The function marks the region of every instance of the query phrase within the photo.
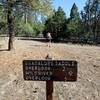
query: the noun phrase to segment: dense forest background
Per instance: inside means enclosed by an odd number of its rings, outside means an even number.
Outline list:
[[[83,9],[85,9],[79,13],[77,5],[74,3],[71,9],[70,13],[70,17],[67,17],[65,13],[61,7],[59,7],[57,11],[56,11],[52,5],[52,0],[0,0],[0,35],[10,36],[9,37],[8,48],[9,50],[13,48],[13,41],[15,36],[19,36],[34,37],[43,36],[41,35],[42,33],[45,38],[47,32],[51,32],[52,33],[53,41],[65,41],[78,42],[93,43],[95,44],[100,43],[100,0],[87,0],[85,5]]]

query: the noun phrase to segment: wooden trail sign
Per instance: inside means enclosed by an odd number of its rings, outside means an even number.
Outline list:
[[[24,60],[23,63],[23,73],[24,73],[23,75],[25,80],[32,81],[46,81],[46,100],[52,100],[53,96],[52,98],[53,88],[53,81],[73,81],[73,82],[77,80],[77,63],[76,61],[64,60],[53,60],[47,59],[49,60]]]
[[[76,81],[77,79],[77,63],[76,61],[64,60],[24,60],[23,63],[23,68],[24,78],[25,80],[36,81]]]

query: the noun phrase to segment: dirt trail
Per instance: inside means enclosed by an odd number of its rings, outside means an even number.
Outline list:
[[[22,65],[22,61],[25,59],[45,59],[45,56],[50,52],[54,60],[55,59],[60,59],[77,60],[78,62],[78,81],[73,83],[69,82],[54,82],[54,92],[53,96],[54,100],[100,100],[100,47],[92,46],[86,46],[67,44],[56,44],[52,43],[50,50],[48,48],[46,43],[44,43],[33,41],[17,40],[14,42],[15,46],[15,49],[11,52],[3,50],[7,48],[7,40],[2,39],[0,42],[1,47],[0,50],[0,100],[45,100],[45,82],[27,82],[23,80]]]

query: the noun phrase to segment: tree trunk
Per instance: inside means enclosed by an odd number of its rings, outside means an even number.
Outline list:
[[[97,23],[98,25],[97,21],[98,23],[97,18],[98,9],[99,1],[96,2],[95,15],[95,28],[94,37],[94,41],[96,44],[97,34],[98,34],[97,31]]]
[[[7,16],[8,30],[9,38],[8,45],[8,49],[9,51],[13,49],[13,45],[14,37],[14,17],[12,13],[13,13],[13,5],[12,0],[7,0],[8,2],[8,9]]]
[[[96,42],[97,32],[97,20],[96,11],[95,13],[95,26],[94,37],[94,42]]]

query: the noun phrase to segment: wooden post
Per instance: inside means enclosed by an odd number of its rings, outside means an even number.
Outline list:
[[[53,81],[46,81],[46,100],[53,100],[53,95],[52,97],[53,91]],[[49,32],[49,36],[48,34],[47,32],[47,34],[48,36],[47,36],[49,40],[49,46],[48,44],[49,50],[51,47],[51,34]],[[52,60],[52,58],[50,54],[50,50],[49,52],[46,57],[47,60]]]
[[[46,100],[53,100],[53,95],[52,97],[53,91],[53,81],[46,81]]]
[[[46,100],[53,100],[52,93],[53,95],[53,81],[46,81]],[[46,57],[47,61],[48,60],[52,59],[52,57],[50,57],[49,53]]]

